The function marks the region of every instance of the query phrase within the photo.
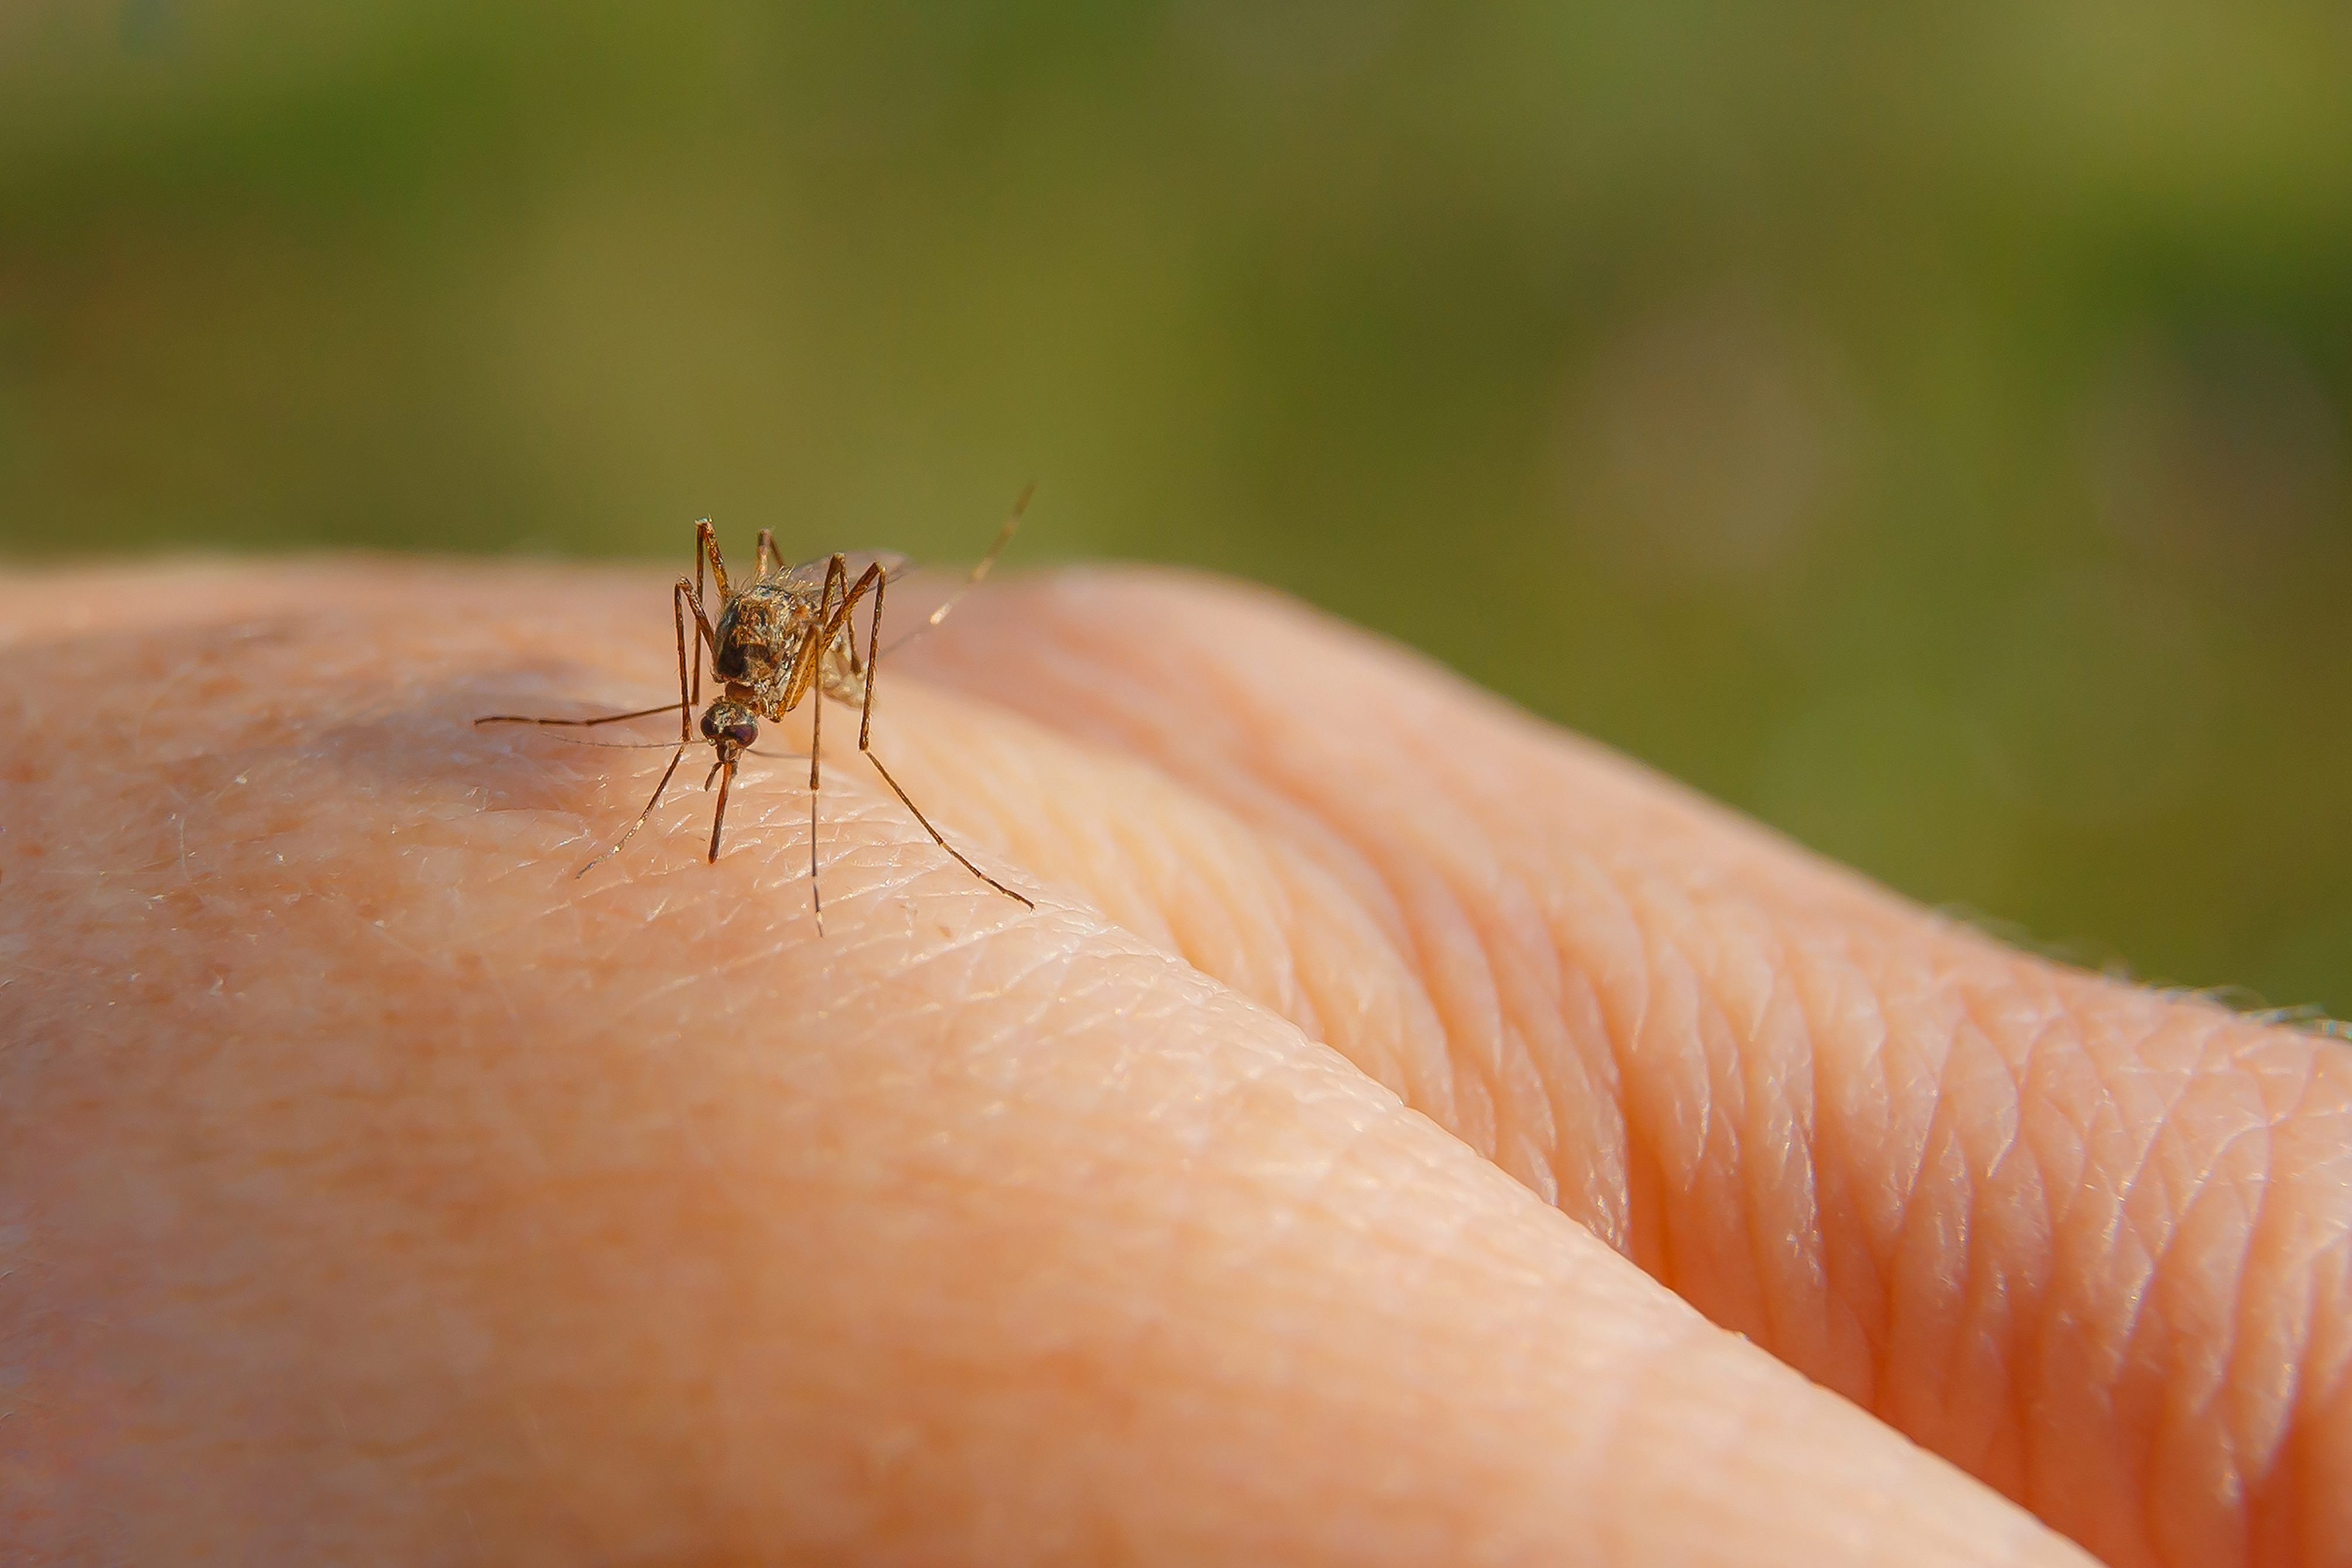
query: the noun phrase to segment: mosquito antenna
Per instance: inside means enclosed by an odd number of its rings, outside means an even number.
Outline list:
[[[961,600],[983,581],[1018,528],[1035,489],[1034,480],[1024,488],[991,547],[975,565],[962,584],[922,622],[880,651],[892,653],[942,623]],[[879,658],[877,653],[868,663]]]

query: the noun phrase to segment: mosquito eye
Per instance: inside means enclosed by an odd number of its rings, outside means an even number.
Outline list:
[[[747,748],[756,740],[759,731],[758,723],[748,715],[732,719],[720,709],[715,708],[703,714],[699,727],[705,739],[714,743],[729,740],[738,746]]]

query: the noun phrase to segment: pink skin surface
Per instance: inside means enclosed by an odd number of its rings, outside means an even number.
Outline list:
[[[572,875],[636,812],[667,756],[468,723],[483,711],[594,712],[667,700],[675,685],[663,576],[640,572],[366,563],[73,573],[0,584],[0,1559],[58,1563],[2074,1563],[2198,1564],[2352,1563],[2352,1050],[2046,964],[1948,925],[1405,654],[1251,590],[1159,574],[1071,572],[982,594],[884,669],[876,747],[959,847],[1037,900],[1024,910],[942,856],[856,755],[854,718],[830,714],[820,824],[827,934],[809,916],[805,726],[770,726],[737,785],[715,867],[698,746],[677,795],[620,858]]]

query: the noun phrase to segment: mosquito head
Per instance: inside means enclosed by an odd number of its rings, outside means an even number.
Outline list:
[[[755,713],[746,705],[731,698],[722,698],[710,704],[699,720],[701,735],[717,748],[720,764],[731,763],[757,740],[759,728]]]

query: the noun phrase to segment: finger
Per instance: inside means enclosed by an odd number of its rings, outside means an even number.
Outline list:
[[[2116,1562],[2331,1561],[2352,1532],[2352,1063],[2344,1047],[2049,965],[1932,918],[1624,763],[1545,728],[1391,647],[1306,617],[1265,595],[1167,578],[1075,573],[985,601],[908,664],[1139,764],[1227,819],[1217,833],[1248,844],[1279,917],[1253,919],[1247,942],[1219,942],[1184,876],[1167,879],[1181,951],[1335,1046],[1705,1310],[1996,1484]]]
[[[741,852],[702,865],[698,822],[664,823],[626,875],[580,887],[563,852],[635,791],[620,760],[465,725],[478,672],[568,650],[660,670],[659,636],[617,649],[593,592],[516,605],[514,586],[384,571],[358,584],[306,576],[281,614],[11,648],[7,751],[48,771],[7,780],[0,1178],[15,1252],[0,1329],[19,1362],[0,1476],[18,1538],[54,1556],[185,1562],[1002,1560],[1938,1563],[2077,1561],[2019,1511],[1686,1310],[1608,1249],[1273,1014],[1063,898],[1030,912],[975,885],[883,801],[844,799],[829,940],[805,924],[797,802],[747,788]]]

